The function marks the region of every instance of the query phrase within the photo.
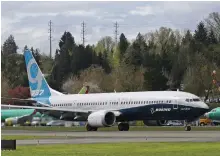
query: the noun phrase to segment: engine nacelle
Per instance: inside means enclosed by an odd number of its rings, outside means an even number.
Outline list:
[[[17,124],[18,120],[16,116],[15,118],[9,118],[5,119],[5,125],[10,126]]]
[[[116,117],[114,113],[110,111],[102,110],[103,111],[99,111],[91,113],[88,117],[88,124],[93,127],[109,127],[114,125],[116,121]]]
[[[166,120],[144,120],[143,123],[147,126],[164,126],[169,122]]]

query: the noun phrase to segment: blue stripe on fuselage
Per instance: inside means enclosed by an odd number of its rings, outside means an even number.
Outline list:
[[[121,120],[133,121],[134,120],[162,120],[160,119],[167,120],[193,120],[199,117],[209,110],[207,109],[201,108],[197,108],[183,105],[167,104],[150,104],[152,105],[148,105],[137,107],[121,109],[119,110],[122,114],[123,115],[118,118],[119,122]]]

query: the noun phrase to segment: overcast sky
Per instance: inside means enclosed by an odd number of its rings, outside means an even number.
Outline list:
[[[76,43],[82,43],[81,38],[81,24],[84,20],[86,24],[86,44],[94,44],[103,36],[109,36],[114,37],[114,22],[119,22],[119,34],[123,32],[129,40],[134,39],[138,32],[145,33],[163,26],[181,30],[188,29],[194,31],[198,22],[207,17],[210,12],[220,11],[220,2],[1,2],[2,15],[1,19],[2,42],[4,42],[11,33],[15,38],[15,40],[20,49],[23,49],[24,45],[32,46],[35,48],[39,48],[41,52],[49,54],[49,43],[48,24],[50,20],[54,23],[52,27],[53,31],[52,33],[53,39],[52,43],[53,55],[56,48],[58,48],[58,43],[61,36],[65,30],[71,32],[75,39]]]

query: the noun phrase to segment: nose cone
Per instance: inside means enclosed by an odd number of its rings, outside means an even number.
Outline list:
[[[209,110],[209,107],[206,103],[202,102],[200,106],[202,106],[200,107],[208,110]]]
[[[203,115],[207,118],[209,118],[209,113],[208,112]]]

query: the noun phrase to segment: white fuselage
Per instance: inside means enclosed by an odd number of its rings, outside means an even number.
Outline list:
[[[161,104],[168,105],[173,105],[173,107],[178,107],[178,105],[183,105],[193,107],[203,108],[207,108],[209,107],[196,96],[192,94],[183,92],[173,91],[150,91],[148,92],[140,92],[112,93],[108,93],[86,94],[78,94],[70,95],[54,96],[50,97],[49,101],[51,102],[51,106],[53,107],[57,107],[73,109],[80,109],[92,111],[105,110],[118,110],[122,109],[142,106],[147,105]],[[186,99],[197,99],[197,101],[190,101],[186,101]]]

